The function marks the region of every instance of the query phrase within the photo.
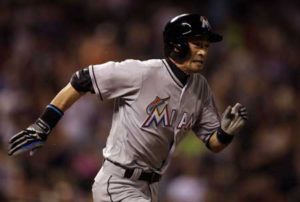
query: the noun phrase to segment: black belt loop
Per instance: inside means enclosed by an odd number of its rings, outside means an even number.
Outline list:
[[[140,180],[148,182],[150,184],[154,183],[159,181],[161,177],[161,175],[155,172],[145,172],[143,170],[138,179],[139,180]],[[134,172],[134,169],[128,168],[116,162],[114,162],[106,158],[105,160],[106,160],[115,165],[125,170],[124,177],[125,178],[131,178]]]
[[[127,178],[131,178],[132,174],[133,176],[134,170],[135,169],[127,169],[129,168],[125,169],[124,177]]]

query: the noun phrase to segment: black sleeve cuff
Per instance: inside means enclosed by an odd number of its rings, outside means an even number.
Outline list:
[[[86,93],[84,92],[88,92],[95,93],[93,87],[91,79],[88,68],[84,68],[74,73],[71,78],[70,82],[72,86],[76,91]]]

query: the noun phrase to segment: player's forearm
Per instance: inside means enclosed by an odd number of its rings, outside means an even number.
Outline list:
[[[65,111],[79,99],[83,94],[76,91],[70,83],[64,87],[55,97],[51,102],[51,104],[55,106],[60,109],[60,110]]]
[[[228,144],[221,143],[217,136],[217,132],[218,131],[214,132],[209,141],[209,147],[211,151],[216,152],[216,153],[221,151],[225,148],[226,148]]]
[[[228,106],[223,114],[221,121],[221,125],[213,134],[209,140],[208,147],[214,152],[218,152],[222,150],[229,144],[230,144],[234,137],[241,129],[245,124],[246,120],[248,119],[247,115],[247,111],[246,108],[239,103],[235,103],[234,107]]]
[[[14,136],[10,141],[11,146],[8,155],[15,155],[29,151],[31,151],[30,154],[32,154],[38,148],[42,147],[47,139],[49,134],[63,116],[65,111],[75,102],[80,98],[82,94],[78,92],[69,84],[59,92],[55,97],[50,104],[46,106],[45,110],[37,120],[27,128]]]

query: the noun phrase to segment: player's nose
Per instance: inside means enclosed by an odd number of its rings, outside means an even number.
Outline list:
[[[196,55],[202,56],[202,57],[207,55],[207,50],[202,48],[200,49],[198,49],[196,53],[198,54]]]

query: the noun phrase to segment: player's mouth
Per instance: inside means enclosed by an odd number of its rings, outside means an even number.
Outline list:
[[[203,60],[193,60],[194,63],[198,63],[202,65],[203,64]]]

